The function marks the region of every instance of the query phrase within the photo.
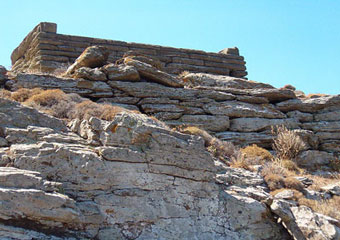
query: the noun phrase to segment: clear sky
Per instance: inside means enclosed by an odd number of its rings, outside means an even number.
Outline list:
[[[119,1],[111,0],[48,0],[1,0],[0,27],[0,64],[10,68],[10,54],[19,44],[27,34],[37,23],[45,21],[58,23],[58,33],[153,44],[196,49],[215,52],[227,47],[237,46],[247,62],[248,78],[252,80],[269,83],[277,87],[281,87],[286,84],[291,84],[307,93],[317,93],[340,94],[340,0],[123,0]]]

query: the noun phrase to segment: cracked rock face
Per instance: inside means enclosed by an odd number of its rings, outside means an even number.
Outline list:
[[[70,129],[54,128],[63,122],[51,117],[51,121],[45,121],[46,115],[7,100],[1,99],[0,114],[6,114],[6,109],[15,105],[17,116],[24,112],[28,120],[16,124],[2,121],[0,126],[8,143],[8,147],[0,149],[10,160],[11,167],[2,167],[0,177],[0,237],[6,239],[244,239],[288,239],[283,228],[274,221],[267,205],[263,203],[269,196],[262,190],[266,188],[253,185],[263,185],[263,180],[257,175],[244,170],[232,170],[217,162],[205,149],[201,138],[172,131],[162,123],[140,114],[127,113],[117,114],[114,120],[109,122],[93,118],[82,122],[76,120],[70,124]]]

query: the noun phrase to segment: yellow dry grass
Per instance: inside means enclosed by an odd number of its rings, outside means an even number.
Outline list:
[[[267,150],[258,146],[255,144],[252,145],[241,149],[240,150],[241,152],[244,156],[246,158],[254,164],[260,164],[268,161],[272,161],[273,159],[273,157],[271,153]]]

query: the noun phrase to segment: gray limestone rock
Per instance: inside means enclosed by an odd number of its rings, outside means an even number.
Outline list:
[[[230,121],[231,125],[230,124],[230,129],[231,131],[242,132],[258,132],[266,130],[270,130],[272,126],[283,125],[290,129],[294,129],[299,128],[300,124],[297,120],[292,118],[282,119],[275,119],[255,118],[235,118]]]
[[[309,150],[301,153],[297,156],[296,161],[299,164],[297,165],[303,166],[307,168],[314,168],[318,166],[326,165],[332,160],[335,158],[331,153],[315,150]]]
[[[259,105],[233,101],[227,101],[223,102],[215,102],[209,103],[203,106],[203,109],[208,113],[215,115],[225,115],[231,117],[252,117],[275,118],[286,118],[286,116],[281,112],[277,110],[271,105]]]

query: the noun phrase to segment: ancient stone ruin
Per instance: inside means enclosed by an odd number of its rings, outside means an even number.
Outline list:
[[[122,57],[127,51],[133,51],[157,58],[160,62],[162,67],[165,72],[177,74],[185,70],[192,72],[201,72],[219,74],[236,77],[244,77],[247,75],[244,58],[240,56],[237,49],[225,49],[218,53],[207,53],[203,51],[165,47],[160,46],[125,42],[84,37],[59,34],[56,33],[57,25],[53,23],[39,23],[27,36],[20,45],[13,52],[11,58],[13,71],[18,71],[37,70],[41,72],[52,72],[56,69],[74,62],[79,55],[89,46],[98,45],[106,47],[110,52],[108,59],[109,62],[114,62]]]
[[[55,23],[39,23],[12,53],[12,71],[0,68],[0,85],[13,92],[22,89],[60,89],[77,103],[85,102],[84,98],[100,104],[105,103],[129,110],[116,113],[109,121],[94,115],[88,118],[68,120],[56,118],[43,113],[50,105],[37,106],[23,101],[23,105],[10,99],[14,93],[0,94],[0,237],[4,239],[292,239],[340,239],[340,220],[316,212],[296,200],[296,187],[292,191],[286,182],[280,182],[287,190],[270,195],[271,186],[260,174],[266,164],[254,166],[248,169],[232,167],[228,159],[222,160],[212,153],[219,149],[207,150],[206,138],[177,131],[181,127],[194,126],[204,130],[218,139],[243,147],[253,144],[272,151],[273,137],[272,126],[285,126],[305,142],[295,161],[311,175],[318,171],[334,177],[333,166],[340,161],[340,95],[305,95],[290,85],[279,89],[268,84],[248,80],[244,59],[237,48],[227,48],[218,53],[208,53],[201,51],[57,34]],[[300,193],[309,201],[326,201],[340,196],[340,185],[328,185],[320,191],[308,189],[313,181],[305,176],[295,176]]]

